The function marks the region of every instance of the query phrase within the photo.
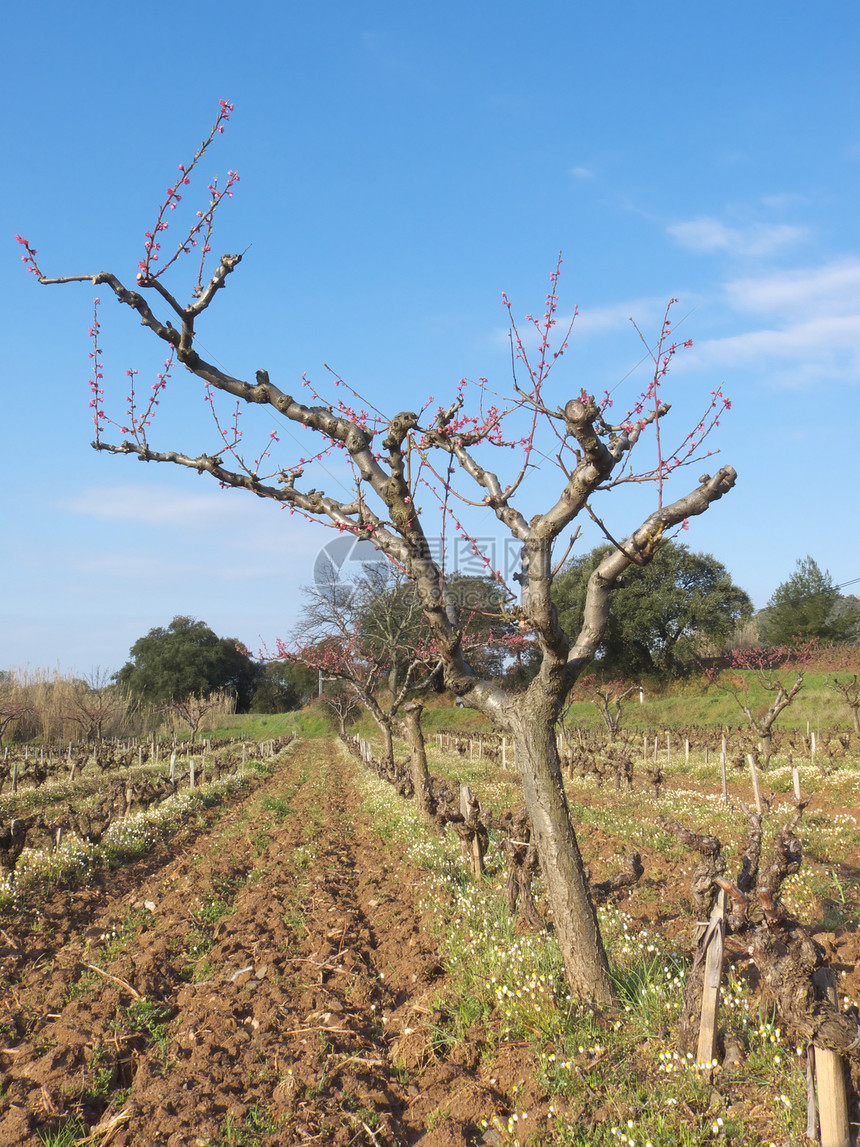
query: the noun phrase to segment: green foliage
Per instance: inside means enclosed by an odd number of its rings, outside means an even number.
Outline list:
[[[822,571],[812,557],[808,555],[805,559],[798,559],[794,573],[775,590],[758,622],[762,638],[768,645],[792,645],[807,640],[840,641],[856,636],[860,625],[860,610],[852,599],[842,598],[828,571]]]
[[[599,649],[600,666],[613,672],[632,675],[663,671],[672,673],[699,655],[703,642],[715,647],[727,639],[739,622],[752,616],[752,604],[747,594],[733,583],[727,569],[711,555],[691,552],[686,545],[668,541],[662,545],[651,563],[644,567],[632,566],[612,598],[605,634]],[[563,627],[572,637],[579,632],[589,577],[611,547],[603,546],[569,562],[554,582],[553,595]]]
[[[270,714],[290,712],[298,709],[306,702],[316,695],[317,687],[317,672],[301,664],[289,662],[275,661],[266,664],[259,669],[249,711],[253,713]]]
[[[236,695],[238,709],[247,712],[258,670],[247,654],[241,651],[236,638],[219,638],[207,624],[189,617],[175,616],[167,628],[155,627],[131,646],[130,659],[118,672],[116,681],[142,700],[152,703],[184,701],[194,696],[206,696],[223,689]]]

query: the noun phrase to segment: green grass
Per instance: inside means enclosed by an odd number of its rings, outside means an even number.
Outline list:
[[[691,726],[716,730],[723,726],[746,727],[746,719],[733,697],[698,677],[673,682],[645,682],[645,700],[641,705],[636,691],[623,703],[621,729],[650,730],[680,728]],[[852,726],[849,708],[825,685],[827,674],[808,672],[797,699],[778,717],[775,728],[806,730],[807,724],[814,730],[850,730]],[[571,705],[566,723],[597,729],[603,725],[596,707],[587,700]],[[753,712],[768,707],[773,698],[758,682],[754,673],[746,671],[737,675],[750,680],[750,699]]]
[[[85,1129],[79,1120],[73,1117],[67,1120],[55,1131],[43,1131],[39,1133],[39,1141],[47,1147],[73,1147],[85,1133]]]
[[[670,730],[693,726],[716,732],[725,726],[746,728],[746,720],[733,698],[698,675],[675,681],[645,680],[645,703],[639,704],[637,691],[623,704],[621,730]],[[335,722],[324,706],[315,701],[298,711],[273,715],[246,714],[227,717],[223,727],[205,734],[212,737],[246,737],[255,741],[285,735],[296,729],[301,737],[313,738],[331,736],[335,729]],[[798,698],[778,718],[775,728],[800,729],[848,730],[852,728],[849,709],[825,684],[827,673],[809,672]],[[422,726],[428,741],[440,730],[475,736],[494,731],[486,718],[473,710],[448,703],[440,704],[425,698]],[[572,704],[567,716],[567,725],[596,730],[604,729],[600,714],[589,699]],[[362,713],[350,727],[350,733],[375,741],[379,731],[368,714]],[[752,709],[765,708],[773,698],[756,682],[754,673],[740,673],[750,679]]]

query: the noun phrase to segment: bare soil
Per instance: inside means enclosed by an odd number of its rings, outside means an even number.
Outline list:
[[[0,939],[0,1060],[4,1083],[0,1107],[0,1147],[41,1142],[45,1134],[78,1118],[82,1135],[97,1126],[92,1142],[122,1147],[133,1144],[380,1143],[466,1144],[480,1135],[480,1120],[507,1105],[498,1070],[491,1086],[479,1071],[480,1047],[460,1044],[453,1064],[434,1052],[434,1027],[445,976],[416,908],[421,875],[410,870],[397,847],[380,839],[366,819],[355,815],[354,765],[335,744],[299,744],[276,775],[158,854],[101,878],[86,890],[53,892],[45,902],[5,923]],[[509,1073],[511,1089],[528,1074],[526,1064]]]

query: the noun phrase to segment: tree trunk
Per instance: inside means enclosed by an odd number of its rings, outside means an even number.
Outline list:
[[[555,721],[551,703],[542,704],[531,689],[509,712],[514,731],[525,802],[530,819],[553,918],[555,930],[572,995],[578,999],[609,1003],[614,997],[607,960],[564,790],[554,730]]]
[[[424,818],[430,820],[434,812],[430,779],[427,763],[425,745],[421,724],[421,714],[424,707],[418,702],[408,702],[404,707],[404,718],[402,724],[404,735],[409,747],[414,795],[417,807]]]
[[[392,778],[394,774],[394,760],[393,733],[390,720],[381,718],[371,711],[374,718],[382,734],[383,742],[382,762]]]
[[[768,769],[773,752],[773,735],[771,729],[764,731],[760,731],[759,750],[762,756],[762,769]]]

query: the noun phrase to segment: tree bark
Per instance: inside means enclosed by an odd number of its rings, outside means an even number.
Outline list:
[[[404,715],[402,726],[405,738],[409,747],[415,802],[422,816],[431,821],[434,811],[430,779],[426,755],[425,743],[421,726],[421,714],[424,707],[418,702],[408,702],[404,707]]]
[[[614,998],[608,962],[565,794],[555,736],[555,714],[548,698],[542,706],[532,687],[510,710],[525,800],[550,904],[553,909],[553,922],[572,996],[607,1003]]]

